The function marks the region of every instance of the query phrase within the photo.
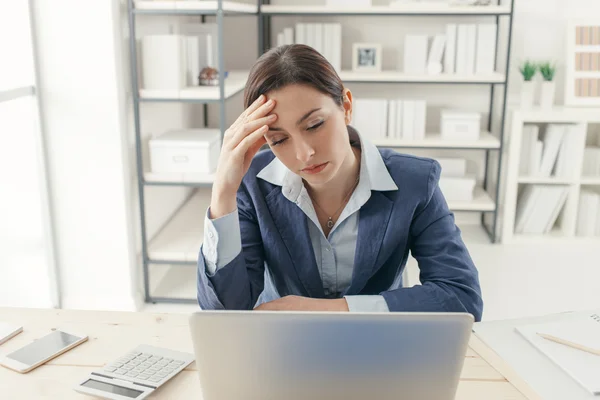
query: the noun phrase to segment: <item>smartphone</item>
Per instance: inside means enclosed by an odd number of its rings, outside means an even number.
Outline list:
[[[0,357],[0,364],[19,373],[26,373],[65,352],[86,341],[89,338],[85,335],[78,334],[70,331],[56,330],[43,337],[3,357]]]
[[[23,330],[22,326],[19,326],[11,324],[0,322],[0,345],[1,345],[10,339],[18,334]]]

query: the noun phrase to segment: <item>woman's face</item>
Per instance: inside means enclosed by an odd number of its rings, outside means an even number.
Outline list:
[[[279,117],[270,127],[269,131],[265,135],[267,142],[275,155],[287,168],[301,177],[311,184],[320,185],[329,181],[338,171],[344,160],[351,153],[346,124],[350,123],[351,113],[351,93],[346,89],[343,107],[338,106],[331,97],[309,86],[295,84],[286,86],[276,91],[267,93],[267,98],[275,99],[276,105],[272,112]]]

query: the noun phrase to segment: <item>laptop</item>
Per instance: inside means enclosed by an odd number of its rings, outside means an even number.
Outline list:
[[[454,400],[474,320],[469,313],[341,313],[307,312],[229,311],[201,311],[190,315],[190,325],[196,361],[204,400],[351,400],[355,399],[384,400],[390,399],[427,400]]]

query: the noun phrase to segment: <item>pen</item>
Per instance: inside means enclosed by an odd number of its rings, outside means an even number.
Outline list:
[[[600,350],[592,348],[576,343],[550,335],[541,333],[536,333],[541,337],[551,341],[571,347],[576,349],[600,356]]]

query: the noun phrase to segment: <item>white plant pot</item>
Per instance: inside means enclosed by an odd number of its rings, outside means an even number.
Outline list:
[[[556,86],[554,81],[543,81],[541,85],[540,102],[540,108],[552,108],[554,105]]]
[[[520,105],[522,109],[531,109],[534,103],[535,85],[534,81],[523,81],[521,88],[521,94]]]

